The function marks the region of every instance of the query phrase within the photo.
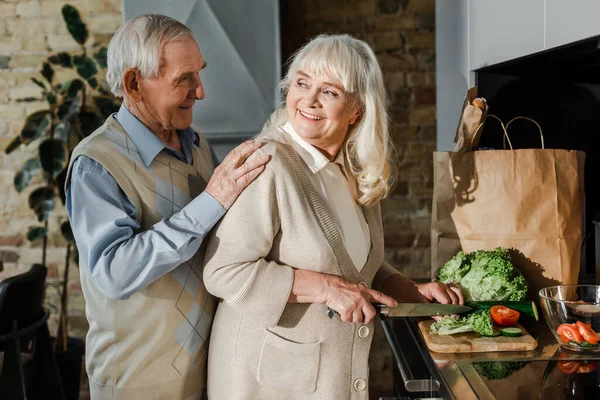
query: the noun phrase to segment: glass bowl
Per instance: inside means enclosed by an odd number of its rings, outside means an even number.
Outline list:
[[[557,331],[561,325],[567,324],[560,329],[568,328],[565,333],[569,334],[569,330],[574,329],[576,333],[581,331],[576,324],[578,322],[585,324],[595,332],[600,334],[600,285],[561,285],[544,288],[539,291],[540,302],[543,314],[548,326],[556,339],[562,347],[572,351],[583,352],[600,352],[600,344],[592,345],[585,341],[580,344],[575,343],[575,341],[566,341],[565,336],[561,337]],[[572,333],[569,337],[573,337]]]

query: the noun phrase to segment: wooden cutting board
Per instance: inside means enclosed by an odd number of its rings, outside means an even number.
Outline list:
[[[463,333],[452,335],[438,335],[430,332],[430,327],[435,321],[431,319],[419,322],[419,329],[429,349],[436,352],[443,353],[474,352],[522,351],[534,350],[537,346],[537,342],[520,324],[514,325],[523,331],[523,335],[514,338],[502,336],[492,337],[483,337],[475,332]]]

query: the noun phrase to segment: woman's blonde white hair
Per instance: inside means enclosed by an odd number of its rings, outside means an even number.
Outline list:
[[[129,68],[137,68],[144,78],[153,78],[158,75],[162,49],[165,43],[184,39],[192,36],[191,30],[183,24],[167,16],[155,14],[144,14],[136,17],[126,22],[116,31],[109,44],[107,54],[107,72],[106,79],[114,95],[119,97],[123,96],[122,76]]]
[[[369,206],[379,201],[388,194],[395,177],[391,161],[392,146],[390,141],[388,115],[386,111],[385,90],[381,69],[374,53],[367,43],[347,35],[319,35],[298,50],[291,59],[287,73],[280,85],[285,98],[295,76],[298,70],[311,74],[324,74],[340,82],[352,102],[359,107],[361,114],[358,120],[349,128],[344,145],[345,155],[355,177],[359,191],[358,202],[364,206]],[[274,112],[263,131],[283,126],[288,118],[285,103]]]

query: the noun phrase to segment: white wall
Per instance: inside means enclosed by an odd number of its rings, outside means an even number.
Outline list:
[[[517,58],[593,36],[600,35],[600,0],[580,0],[576,1],[554,0],[436,0],[437,138],[437,147],[439,151],[446,151],[451,149],[461,107],[467,89],[475,84],[473,71],[486,66]]]

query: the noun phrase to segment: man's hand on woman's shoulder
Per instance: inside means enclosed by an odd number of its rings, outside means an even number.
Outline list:
[[[236,147],[227,155],[223,161],[214,171],[213,175],[208,183],[205,191],[218,201],[227,210],[231,207],[241,192],[255,179],[263,172],[266,164],[270,160],[270,156],[266,155],[258,157],[250,157],[264,144],[250,140]]]

